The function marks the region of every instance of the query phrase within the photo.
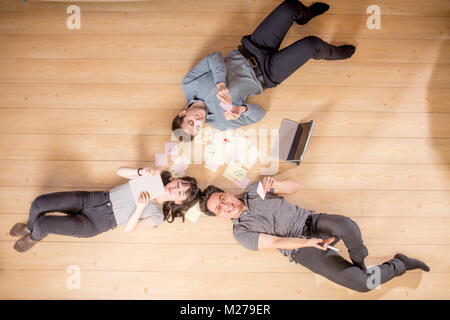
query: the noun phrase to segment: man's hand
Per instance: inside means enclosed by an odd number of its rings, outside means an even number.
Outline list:
[[[243,106],[233,106],[231,110],[231,112],[225,112],[225,116],[226,120],[234,120],[238,119],[241,115],[243,113],[246,111],[247,111],[247,107]]]
[[[232,98],[230,93],[224,82],[220,82],[216,84],[217,90],[217,97],[222,103],[227,104],[232,104]]]
[[[264,176],[261,181],[263,188],[266,193],[271,191],[270,190],[274,187],[274,183],[277,181],[275,179],[269,176]]]
[[[308,246],[317,248],[318,249],[325,251],[328,249],[328,245],[335,241],[335,238],[333,237],[328,239],[327,240],[323,239],[314,238],[308,239]]]

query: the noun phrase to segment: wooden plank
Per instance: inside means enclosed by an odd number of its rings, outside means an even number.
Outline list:
[[[102,109],[160,109],[181,110],[186,103],[180,84],[140,84],[62,83],[47,84],[37,83],[1,83],[0,88],[1,108],[19,107],[24,108]],[[284,84],[273,90],[267,90],[257,96],[250,96],[248,103],[256,103],[271,110],[291,110],[315,112],[320,112],[332,105],[332,111],[377,112],[450,112],[450,89],[430,88],[425,89],[411,88],[393,88],[342,86],[289,86]]]
[[[312,189],[323,189],[326,185],[326,189],[364,190],[448,190],[448,165],[430,165],[370,164],[318,164],[306,163],[301,165],[301,172],[296,172],[293,170],[280,166],[278,174],[280,178],[286,178],[290,177],[301,184],[303,188]]]
[[[412,216],[445,217],[450,218],[450,192],[446,191],[373,191],[362,191],[363,215],[374,217],[401,217]]]
[[[278,175],[279,179],[288,178],[301,183],[302,188],[309,189],[354,190],[427,190],[431,191],[448,190],[448,165],[413,165],[391,164],[339,164],[327,163],[323,164],[303,163],[300,171],[291,164],[280,164],[277,169],[276,164],[272,163],[272,173]],[[29,186],[95,188],[111,188],[125,181],[114,173],[120,166],[129,166],[138,167],[155,165],[151,162],[106,161],[52,161],[0,160],[0,186]],[[185,174],[199,178],[199,185],[204,188],[209,184],[213,183],[222,188],[237,188],[234,184],[221,176],[226,166],[221,166],[217,173],[207,170],[201,165],[192,164]],[[247,175],[251,181],[255,181],[262,173],[260,169],[264,168],[268,170],[270,165],[257,164],[249,171]]]
[[[163,223],[157,228],[151,228],[128,233],[122,232],[122,226],[91,238],[80,238],[65,236],[54,235],[54,234],[48,236],[44,241],[56,242],[107,243],[151,243],[162,244],[166,243],[179,244],[228,244],[226,245],[236,244],[232,234],[232,224],[228,221],[212,217],[202,216],[194,223],[187,221],[184,224],[179,218],[172,223]],[[1,240],[17,241],[17,239],[10,236],[9,231],[16,222],[27,222],[27,214],[1,214],[2,220],[0,230]]]
[[[113,60],[75,59],[65,60],[43,59],[8,59],[0,61],[0,82],[24,83],[37,82],[104,83],[151,83],[180,84],[185,74],[199,61],[189,60]],[[397,63],[389,64],[379,63],[375,66],[371,63],[357,63],[350,60],[338,61],[319,61],[313,60],[303,66],[296,72],[283,82],[289,85],[325,85],[329,86],[337,83],[350,86],[355,85],[367,87],[416,87],[447,88],[450,81],[450,64],[440,64],[437,68],[431,64],[419,64]]]
[[[323,190],[302,190],[294,195],[284,196],[287,200],[306,208],[313,208],[319,212],[339,212],[348,216],[361,216],[361,191]],[[33,187],[0,187],[0,213],[27,214],[31,204],[34,199],[41,194],[65,191],[77,191],[77,188]],[[86,191],[102,191],[104,188],[87,188]],[[237,194],[243,190],[235,188],[230,190]],[[442,216],[446,216],[444,213]]]
[[[270,137],[273,132],[275,139],[283,118],[287,118],[296,121],[315,121],[313,136],[356,137],[374,137],[433,138],[450,138],[450,113],[419,113],[343,112],[323,111],[319,112],[285,111],[272,111],[268,110],[261,121],[233,132],[233,134],[247,135],[256,134],[261,137],[266,136],[270,146],[273,144]],[[82,110],[68,109],[30,109],[2,108],[0,112],[0,134],[31,134],[96,135],[100,134],[117,135],[171,135],[171,121],[178,111],[156,110],[149,111],[140,109],[120,110],[102,110],[86,109]]]
[[[23,214],[25,220],[32,202],[36,197],[42,194],[50,193],[54,192],[73,191],[78,191],[78,188],[63,188],[41,187],[0,187],[0,213]],[[86,191],[103,191],[105,188],[86,188]]]
[[[153,154],[164,153],[164,143],[171,140],[171,136],[131,135],[52,135],[30,134],[0,134],[0,141],[1,159],[8,160],[108,160],[139,161],[143,156],[143,149],[147,160],[153,160]],[[396,138],[363,138],[341,137],[314,137],[308,146],[308,154],[303,163],[380,163],[443,164],[450,163],[450,139]],[[64,145],[65,149],[55,153],[49,152],[57,145]]]
[[[450,219],[448,218],[445,219],[446,225],[447,241],[450,241]]]
[[[6,34],[0,36],[0,42],[3,48],[0,54],[0,58],[15,59],[19,58],[60,59],[123,59],[127,60],[136,59],[171,59],[190,60],[205,56],[215,51],[221,52],[224,57],[240,43],[240,37],[232,36],[214,36],[207,39],[200,36],[185,36],[181,37],[163,36],[126,36],[106,35],[101,37],[94,35],[73,35],[69,36],[55,35],[16,35]],[[450,51],[450,41],[444,40],[355,39],[351,43],[357,47],[356,53],[351,57],[353,62],[419,63],[429,62],[440,63],[449,63],[445,53]],[[327,37],[322,39],[337,45],[348,43],[347,39],[339,39]],[[289,37],[284,40],[284,46],[294,42],[299,38]],[[391,50],[385,50],[385,48],[396,48]]]
[[[397,243],[407,244],[409,242],[404,240],[405,236],[410,241],[416,241],[423,244],[447,244],[447,233],[445,225],[445,218],[411,218],[407,219],[403,218],[397,218],[385,217],[381,219],[379,217],[369,218],[358,218],[360,217],[352,219],[360,226],[364,241],[371,244],[380,244],[378,245]]]
[[[95,243],[80,243],[42,242],[29,251],[19,254],[14,250],[12,241],[1,241],[0,246],[0,257],[2,262],[2,271],[27,270],[64,270],[76,261],[81,270],[86,271],[157,272],[194,272],[203,273],[212,271],[219,272],[269,272],[281,274],[286,273],[308,273],[307,268],[300,268],[296,263],[288,263],[288,258],[282,255],[276,250],[261,250],[257,252],[248,250],[237,244],[233,245],[215,245],[201,244],[197,245],[175,244]],[[450,245],[436,246],[424,246],[372,245],[368,247],[369,256],[366,260],[366,266],[381,264],[395,256],[398,251],[411,257],[418,258],[426,262],[433,272],[448,272],[450,265],[450,257],[441,254],[450,250]],[[346,251],[341,241],[338,246]],[[413,270],[412,273],[421,273],[421,270]],[[142,252],[148,253],[143,256]]]
[[[337,213],[352,217],[364,216],[369,217],[449,217],[450,213],[448,209],[450,196],[448,191],[357,191],[335,190],[311,190],[303,189],[293,195],[284,196],[290,203],[296,203],[300,206],[306,208],[311,208],[319,212]],[[33,187],[0,187],[0,213],[27,214],[32,201],[41,194],[65,191],[77,191],[79,188]],[[86,191],[101,191],[105,188],[86,188]],[[227,189],[236,194],[241,191],[238,189]]]
[[[450,295],[449,288],[441,284],[450,282],[450,275],[446,273],[408,273],[383,285],[380,290],[374,290],[368,293],[353,292],[337,285],[319,276],[307,273],[280,274],[266,273],[224,273],[220,272],[196,273],[182,272],[178,273],[166,272],[108,272],[82,271],[80,290],[68,290],[67,281],[70,276],[65,270],[51,271],[5,271],[0,274],[0,298],[19,299],[173,299],[246,299],[250,296],[254,299],[341,299],[344,297],[354,299],[436,299],[436,296],[447,300]],[[43,283],[47,289],[42,289]]]
[[[186,12],[181,15],[177,12],[101,12],[83,12],[83,17],[81,23],[81,29],[76,30],[77,34],[86,34],[109,35],[113,34],[124,35],[130,34],[135,35],[196,35],[207,36],[217,34],[219,29],[221,34],[228,35],[242,36],[251,33],[265,18],[267,14],[255,13],[248,13]],[[367,14],[359,15],[330,15],[321,19],[314,19],[304,26],[293,26],[289,33],[299,38],[307,34],[313,34],[319,36],[331,36],[352,39],[359,38],[416,39],[449,39],[447,17],[435,17],[383,16],[383,27],[378,30],[369,30],[366,25]],[[71,34],[75,32],[66,27],[67,14],[62,11],[55,12],[49,11],[38,12],[28,11],[23,12],[11,11],[0,11],[0,34]],[[233,23],[236,21],[244,21],[247,23]]]
[[[150,136],[141,135],[139,136],[127,135],[22,135],[0,135],[1,159],[56,160],[124,160],[139,161],[142,157],[144,152],[148,160],[154,160],[153,154],[165,153],[164,143],[172,140],[170,136]],[[50,154],[50,150],[56,146],[64,144],[72,152],[60,152]]]
[[[141,230],[130,233],[124,233],[120,227],[91,238],[77,238],[52,234],[47,237],[44,242],[66,242],[99,243],[105,242],[120,243],[146,243],[201,244],[235,244],[236,242],[232,234],[232,222],[214,217],[202,216],[195,223],[175,221],[171,224],[163,223],[156,229]],[[374,217],[351,217],[359,225],[364,242],[369,245],[383,245],[387,244],[406,245],[445,245],[449,244],[446,227],[446,218],[413,217],[409,218],[384,217],[380,218]],[[9,231],[16,222],[27,222],[27,214],[1,214],[2,220],[0,226],[1,240],[14,241],[18,239],[9,236]],[[343,212],[327,212],[331,214],[346,214]]]
[[[174,1],[160,0],[138,0],[131,3],[126,3],[131,0],[122,1],[110,0],[78,0],[79,4],[83,11],[117,11],[140,12],[144,11],[193,12],[259,12],[269,14],[280,2],[276,0],[256,0],[252,1],[232,0],[225,2],[218,0],[212,0],[205,3],[200,3],[195,0]],[[424,2],[417,0],[382,0],[377,3],[383,16],[388,15],[425,16],[449,16],[450,8],[447,2],[439,0],[431,0]],[[27,0],[26,3],[21,3],[15,0],[3,0],[0,4],[0,11],[32,11],[36,12],[47,11],[65,11],[68,0]],[[332,5],[326,16],[338,14],[355,14],[362,15],[366,14],[367,7],[374,3],[369,0],[352,1],[344,0],[334,0]],[[99,3],[104,1],[109,3]],[[305,2],[306,5],[310,4]]]

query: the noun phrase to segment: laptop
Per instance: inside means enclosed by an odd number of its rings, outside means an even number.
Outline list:
[[[272,150],[272,157],[277,158],[283,161],[294,163],[299,165],[305,154],[308,143],[310,139],[312,130],[314,126],[314,122],[313,120],[303,123],[296,122],[288,119],[283,119],[277,139]]]

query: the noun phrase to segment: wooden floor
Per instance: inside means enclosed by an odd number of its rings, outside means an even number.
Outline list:
[[[432,268],[429,273],[411,271],[366,294],[352,292],[289,262],[275,250],[251,252],[237,244],[231,234],[231,222],[204,216],[196,222],[164,224],[158,229],[126,234],[117,229],[87,240],[51,235],[27,253],[19,254],[12,249],[16,239],[7,234],[14,223],[26,220],[30,202],[39,194],[64,190],[106,190],[125,181],[114,174],[117,167],[153,165],[154,154],[163,152],[164,142],[170,140],[170,120],[185,103],[180,83],[185,73],[207,54],[219,50],[225,55],[238,44],[241,36],[250,33],[279,2],[274,0],[184,1],[160,0],[114,3],[77,3],[81,8],[81,30],[67,30],[66,25],[68,3],[2,0],[0,7],[0,299],[450,299],[450,293],[450,2],[445,0],[381,0],[376,2],[381,8],[381,30],[370,30],[366,27],[368,0],[333,0],[330,11],[304,26],[293,25],[283,46],[311,33],[335,44],[353,43],[357,48],[355,55],[347,61],[310,61],[283,84],[251,99],[267,110],[266,117],[252,128],[276,129],[284,117],[296,120],[315,120],[316,125],[304,163],[298,169],[282,165],[279,176],[294,178],[302,184],[302,190],[287,199],[306,208],[349,216],[358,223],[369,251],[368,265],[383,263],[398,252],[423,259]],[[238,192],[234,184],[198,164],[191,165],[187,173],[198,178],[202,188],[212,183]],[[80,290],[69,290],[66,283],[70,275],[67,270],[73,264],[81,269]],[[249,172],[250,179],[257,179],[261,164]]]

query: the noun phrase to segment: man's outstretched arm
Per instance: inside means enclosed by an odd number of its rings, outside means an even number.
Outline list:
[[[274,193],[279,194],[293,194],[299,190],[300,188],[300,184],[292,180],[288,179],[281,180],[277,180],[270,176],[264,176],[261,181],[263,186],[263,187],[266,192],[271,192],[269,191],[273,188],[274,189]]]
[[[323,239],[313,238],[309,239],[297,238],[288,238],[278,237],[266,234],[260,233],[258,240],[258,249],[270,248],[283,249],[295,249],[307,247],[314,247],[318,249],[326,251],[329,244],[333,242],[336,239],[333,237],[327,240]]]

